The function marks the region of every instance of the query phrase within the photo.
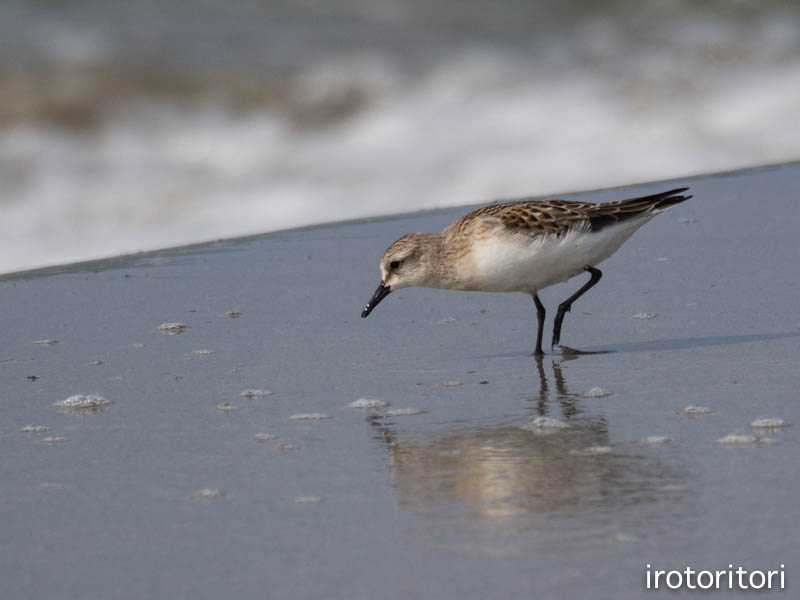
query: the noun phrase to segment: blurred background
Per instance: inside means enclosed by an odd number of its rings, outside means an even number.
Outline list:
[[[800,4],[779,1],[391,0],[0,0],[0,272],[316,223],[512,197],[572,191],[800,159]]]

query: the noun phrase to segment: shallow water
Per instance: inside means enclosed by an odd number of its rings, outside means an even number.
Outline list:
[[[696,197],[647,224],[605,264],[602,282],[576,304],[564,323],[563,340],[573,347],[612,353],[532,359],[536,314],[527,297],[414,289],[392,293],[366,321],[358,315],[378,279],[377,261],[386,244],[408,230],[439,230],[464,209],[300,230],[0,278],[3,418],[0,427],[1,597],[220,597],[481,598],[643,598],[646,564],[656,569],[776,568],[784,563],[789,583],[800,568],[797,496],[800,330],[796,309],[800,165],[688,181]],[[52,404],[76,394],[99,394],[113,403],[100,413],[64,413]],[[586,196],[605,201],[688,183],[684,180]],[[577,279],[541,294],[549,312],[577,286]],[[761,416],[796,425],[765,432],[750,427]],[[729,434],[772,439],[768,443],[719,444]],[[181,335],[163,335],[157,327],[175,321],[189,326]],[[365,398],[392,404],[354,409],[351,404]],[[556,419],[567,427],[538,426],[528,427],[538,418]],[[689,405],[709,407],[708,414],[683,414]],[[420,414],[386,414],[402,407],[420,409]],[[630,319],[639,312],[657,313],[655,320]],[[214,352],[200,359],[191,354],[200,347]],[[19,431],[29,425],[49,427],[49,431]],[[328,419],[291,419],[319,412]],[[31,342],[57,338],[53,346]],[[236,411],[215,410],[228,402]]]

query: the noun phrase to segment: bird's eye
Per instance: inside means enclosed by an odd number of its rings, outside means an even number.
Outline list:
[[[399,268],[401,263],[400,262],[400,261],[395,260],[390,263],[390,269],[394,270]]]

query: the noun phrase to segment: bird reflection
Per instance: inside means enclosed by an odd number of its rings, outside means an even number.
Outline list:
[[[565,417],[575,417],[578,413],[578,409],[575,402],[574,397],[570,396],[567,390],[561,364],[563,362],[577,359],[576,355],[563,357],[562,361],[552,361],[552,367],[556,390],[556,397],[560,402],[563,413]],[[539,377],[540,386],[538,398],[531,398],[531,400],[536,400],[538,411],[541,416],[545,416],[547,412],[549,396],[549,388],[547,379],[544,368],[544,358],[541,356],[533,356],[534,360]]]
[[[513,516],[547,514],[553,515],[600,514],[625,508],[655,506],[667,502],[674,503],[684,486],[683,471],[631,443],[611,447],[606,418],[590,414],[581,406],[581,397],[569,393],[562,369],[563,360],[537,359],[534,367],[539,376],[539,389],[529,399],[532,416],[547,416],[558,419],[562,427],[532,427],[529,420],[506,425],[448,424],[445,431],[422,434],[398,428],[389,420],[377,414],[367,417],[386,447],[396,502],[404,510],[433,515],[463,513],[471,519],[495,519]],[[553,391],[546,373],[547,365],[552,371]]]

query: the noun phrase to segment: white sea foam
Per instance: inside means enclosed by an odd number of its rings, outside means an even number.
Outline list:
[[[251,388],[241,391],[240,396],[248,398],[262,397],[271,395],[275,392],[268,390],[256,388]]]
[[[672,438],[662,435],[653,435],[642,439],[640,443],[647,445],[654,446],[661,446],[670,444],[672,442]]]
[[[755,445],[761,441],[762,439],[752,435],[746,434],[730,434],[718,439],[717,442],[722,445],[731,446],[744,446]]]
[[[50,445],[57,445],[62,443],[66,441],[66,438],[59,436],[49,436],[42,439],[41,442]]]
[[[412,408],[398,408],[396,409],[390,409],[384,412],[384,416],[388,417],[407,416],[411,416],[423,414],[427,411],[422,409]]]
[[[543,416],[538,416],[531,423],[521,428],[542,434],[553,433],[567,428],[570,426],[563,421],[555,418]]]
[[[46,426],[36,425],[28,425],[18,430],[23,433],[38,434],[44,433],[51,430]]]
[[[78,394],[69,397],[64,400],[54,403],[53,406],[67,412],[98,412],[111,405],[111,401],[98,394]]]
[[[0,126],[0,179],[4,180],[3,218],[0,222],[0,272],[316,223],[492,200],[496,198],[594,188],[795,159],[800,153],[800,140],[792,126],[800,100],[800,64],[794,59],[797,13],[764,9],[748,22],[748,36],[741,36],[743,23],[721,17],[714,28],[687,8],[664,19],[655,18],[639,45],[614,18],[614,29],[577,14],[562,35],[546,30],[504,40],[502,47],[484,43],[480,21],[453,37],[465,40],[455,50],[441,39],[425,48],[423,62],[386,47],[339,47],[342,34],[320,39],[314,56],[288,54],[282,35],[254,37],[255,28],[236,31],[238,69],[257,64],[255,79],[262,76],[264,56],[280,62],[293,77],[279,92],[244,111],[225,101],[225,80],[194,98],[187,94],[121,94],[93,100],[95,123],[90,131],[71,131],[45,115]],[[101,64],[106,56],[120,56],[119,64],[142,43],[148,57],[154,44],[171,49],[160,54],[165,64],[216,64],[226,55],[210,40],[190,35],[177,24],[156,28],[124,11],[124,36],[85,25],[86,19],[46,16],[24,28],[12,18],[0,31],[11,47],[42,53],[42,65]],[[348,23],[347,34],[367,31],[367,39],[378,39],[387,22],[367,30],[381,10],[393,11],[385,1],[353,26]],[[408,25],[385,37],[412,49],[422,28]],[[315,20],[309,19],[304,34],[312,38]],[[478,35],[471,41],[468,29],[475,26]],[[421,22],[431,16],[420,6]],[[110,82],[127,80],[123,71]]]
[[[322,413],[315,412],[313,413],[300,413],[289,416],[290,420],[299,421],[312,421],[325,420],[331,418],[327,415]]]
[[[318,496],[296,496],[291,500],[296,504],[315,504],[321,502],[322,498]]]
[[[217,489],[211,488],[203,488],[194,493],[194,497],[205,500],[210,501],[218,500],[224,496],[224,493]]]
[[[589,398],[597,398],[604,397],[612,395],[612,392],[604,388],[600,387],[593,387],[582,395],[582,397]]]
[[[157,329],[159,332],[164,333],[171,335],[176,335],[184,332],[190,327],[184,323],[174,322],[169,323],[164,323],[158,326]]]
[[[687,405],[681,412],[682,415],[690,417],[703,416],[711,413],[712,411],[710,408],[702,406],[692,405]]]
[[[347,407],[357,409],[371,409],[376,408],[385,407],[389,406],[389,403],[382,400],[369,398],[360,398],[356,400],[347,404]]]
[[[780,418],[761,417],[756,419],[751,423],[751,427],[755,429],[774,430],[782,429],[790,426],[791,424]]]

